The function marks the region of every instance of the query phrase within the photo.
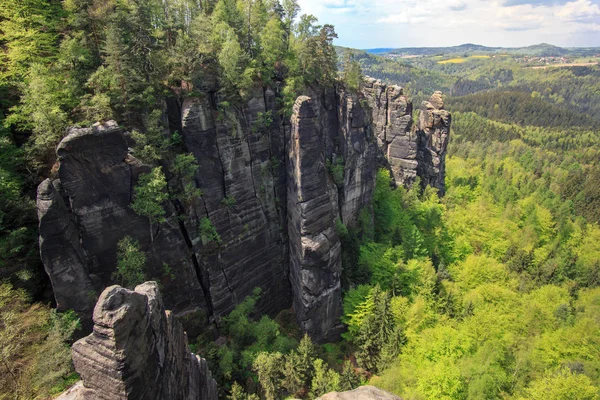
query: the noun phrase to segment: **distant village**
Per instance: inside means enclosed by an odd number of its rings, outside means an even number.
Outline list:
[[[524,57],[515,57],[515,61],[525,64],[547,64],[545,65],[552,64],[563,64],[567,63],[572,60],[568,58],[563,56],[552,57],[526,56]]]

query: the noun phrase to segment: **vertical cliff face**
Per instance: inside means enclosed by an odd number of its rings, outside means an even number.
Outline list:
[[[359,97],[340,90],[338,93],[317,93],[310,98],[306,96],[299,97],[294,106],[291,122],[290,146],[288,150],[288,225],[290,248],[290,275],[294,296],[294,308],[302,328],[318,341],[333,339],[341,330],[341,244],[336,229],[336,223],[354,224],[359,213],[371,200],[377,167],[376,159],[377,147],[370,129],[368,111],[360,104]]]
[[[450,130],[451,120],[451,116],[449,112],[444,110],[444,106],[441,92],[435,92],[429,101],[425,101],[421,106],[419,117],[417,134],[419,139],[419,152],[418,157],[420,161],[418,171],[423,187],[430,186],[436,188],[442,196],[445,192],[445,160]]]
[[[290,278],[294,294],[294,308],[297,314],[297,318],[303,330],[320,339],[329,334],[334,334],[339,322],[341,302],[340,280],[341,270],[341,244],[333,223],[338,214],[336,202],[331,193],[337,194],[333,183],[328,177],[325,166],[326,156],[317,114],[313,108],[314,104],[309,97],[300,97],[295,104],[292,118],[291,143],[288,162],[288,208],[291,266]]]
[[[161,280],[164,286],[166,302],[177,311],[206,307],[206,297],[195,271],[191,253],[186,243],[186,239],[179,228],[172,208],[166,203],[168,222],[152,227],[154,231],[151,238],[149,219],[135,214],[131,208],[134,187],[140,174],[149,171],[149,167],[143,165],[128,153],[128,148],[123,131],[113,122],[86,129],[72,129],[58,147],[57,152],[59,163],[58,174],[60,179],[44,181],[38,188],[38,208],[41,258],[52,281],[58,308],[62,310],[73,309],[83,317],[84,324],[90,325],[92,307],[102,289],[114,283],[112,275],[116,268],[117,258],[117,242],[128,235],[138,241],[147,256],[146,275]],[[177,280],[164,275],[164,265],[168,265]]]
[[[148,282],[139,286],[133,291],[116,286],[108,287],[101,295],[95,307],[93,317],[94,326],[92,334],[76,342],[73,346],[73,363],[82,380],[75,388],[61,397],[62,399],[95,400],[133,399],[217,400],[216,384],[204,360],[190,352],[186,336],[182,327],[169,311],[165,311],[162,299],[156,283]]]
[[[419,161],[417,156],[418,152],[418,139],[412,124],[412,115],[413,107],[412,102],[404,93],[402,88],[396,85],[388,86],[375,79],[367,79],[363,91],[373,116],[373,129],[382,154],[392,173],[393,178],[398,186],[404,185],[408,186],[413,184],[417,176]]]
[[[181,134],[187,152],[192,153],[198,164],[192,184],[202,192],[193,199],[170,198],[164,205],[168,221],[151,226],[146,218],[133,213],[131,206],[138,177],[150,170],[129,151],[124,133],[113,121],[87,129],[72,129],[57,149],[59,165],[57,179],[44,181],[37,190],[41,256],[52,281],[59,309],[75,309],[90,326],[93,303],[103,288],[112,284],[117,261],[117,242],[128,235],[137,241],[146,255],[146,278],[162,282],[165,303],[178,317],[201,311],[205,321],[216,321],[260,286],[263,292],[257,311],[272,313],[293,306],[302,328],[320,341],[334,338],[339,331],[341,310],[341,244],[335,229],[336,220],[351,226],[371,201],[378,167],[390,167],[397,184],[410,185],[418,178],[443,192],[444,160],[450,121],[438,93],[422,106],[418,127],[412,127],[412,103],[398,86],[387,86],[376,80],[367,80],[362,93],[350,93],[343,88],[312,91],[311,96],[298,98],[291,119],[282,120],[276,90],[258,88],[247,102],[233,106],[211,94],[169,102],[168,123]],[[163,163],[171,188],[177,179],[169,173],[168,162]],[[219,238],[207,238],[206,227],[213,227]]]
[[[193,247],[206,280],[206,288],[210,293],[213,313],[217,316],[227,313],[257,287],[263,289],[259,310],[265,312],[275,312],[291,305],[288,275],[288,255],[285,201],[285,138],[273,90],[257,90],[249,101],[241,108],[223,104],[213,105],[218,101],[209,97],[185,99],[182,103],[182,134],[186,147],[195,157],[199,167],[196,173],[196,183],[203,193],[187,210],[186,227],[192,238]],[[204,244],[198,226],[201,218],[207,218],[219,233],[220,243]]]

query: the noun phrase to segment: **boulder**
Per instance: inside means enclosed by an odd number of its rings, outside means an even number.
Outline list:
[[[362,386],[358,388],[350,391],[342,392],[335,392],[329,393],[317,399],[318,400],[401,400],[400,398],[390,393],[377,388],[372,386]]]

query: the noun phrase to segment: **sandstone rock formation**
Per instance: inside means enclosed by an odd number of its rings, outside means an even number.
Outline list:
[[[372,111],[373,120],[372,125],[382,154],[388,163],[397,186],[406,185],[412,185],[417,177],[417,168],[420,162],[417,158],[418,148],[417,136],[412,127],[412,113],[413,109],[412,102],[404,93],[402,88],[396,85],[388,86],[375,79],[367,78],[363,91],[369,107]]]
[[[317,399],[318,400],[401,400],[400,398],[392,394],[372,386],[362,386],[351,391],[341,392],[335,392],[329,393]]]
[[[290,249],[290,275],[294,296],[294,308],[301,327],[318,341],[332,339],[341,331],[341,243],[335,228],[336,219],[346,224],[353,224],[362,208],[366,207],[371,199],[377,167],[376,158],[376,144],[369,129],[370,118],[355,96],[337,93],[337,107],[332,115],[327,103],[334,103],[326,92],[322,98],[302,96],[295,103],[291,120],[291,135],[288,153],[288,226]]]
[[[341,247],[335,228],[336,220],[351,226],[371,201],[377,168],[389,166],[398,185],[411,185],[417,177],[443,192],[444,159],[450,120],[438,94],[423,106],[418,127],[412,127],[412,104],[399,86],[389,86],[369,78],[361,95],[341,89],[314,89],[309,96],[298,99],[291,119],[283,119],[277,89],[257,89],[246,103],[233,106],[214,95],[169,100],[165,115],[171,128],[180,133],[186,152],[192,153],[199,166],[192,183],[202,194],[186,200],[173,196],[181,180],[169,171],[170,159],[160,162],[169,182],[171,197],[164,205],[168,221],[151,226],[147,218],[136,215],[130,207],[139,176],[149,171],[128,147],[125,133],[113,122],[71,130],[58,147],[58,174],[38,187],[38,207],[41,257],[53,284],[59,310],[75,309],[90,329],[93,304],[103,288],[115,283],[112,277],[117,263],[117,243],[127,235],[135,239],[146,254],[146,278],[162,282],[165,305],[177,316],[203,324],[213,320],[216,324],[258,286],[263,290],[258,312],[273,314],[293,304],[299,323],[317,341],[334,338],[339,328],[340,301]],[[207,225],[215,230],[219,239],[205,237]],[[201,328],[185,324],[189,334],[198,334]]]
[[[75,128],[70,130],[57,149],[59,163],[58,178],[52,182],[49,178],[38,187],[38,209],[41,257],[51,279],[59,310],[73,309],[81,315],[84,323],[90,324],[93,305],[102,289],[114,283],[112,276],[117,263],[117,242],[127,235],[138,241],[147,258],[147,276],[159,279],[164,275],[163,266],[167,264],[178,279],[161,279],[164,289],[166,302],[177,312],[197,308],[206,308],[206,297],[196,273],[191,252],[186,243],[185,232],[181,230],[172,216],[169,222],[153,228],[155,240],[151,240],[149,220],[133,212],[130,205],[133,197],[133,189],[140,174],[149,171],[149,167],[143,165],[128,153],[128,148],[124,134],[114,121],[85,129]],[[172,215],[174,210],[168,209],[168,215]]]
[[[422,102],[419,117],[417,134],[419,139],[419,151],[418,155],[419,163],[418,174],[421,179],[421,183],[423,187],[428,185],[437,189],[442,196],[445,192],[445,159],[450,130],[451,120],[451,116],[449,112],[445,110],[441,92],[435,92],[429,101]]]
[[[217,400],[217,388],[205,360],[190,352],[185,332],[180,324],[169,311],[165,311],[162,299],[156,283],[148,282],[139,286],[133,291],[117,286],[108,287],[101,295],[95,307],[93,316],[94,326],[93,333],[75,343],[73,347],[73,361],[76,369],[83,381],[61,396],[60,400],[131,400],[135,399],[146,400]]]

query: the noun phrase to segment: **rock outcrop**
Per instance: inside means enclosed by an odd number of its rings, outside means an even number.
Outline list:
[[[38,209],[41,257],[52,282],[59,310],[73,309],[81,315],[85,325],[89,325],[92,310],[99,293],[106,287],[114,283],[113,274],[116,268],[118,242],[128,235],[137,241],[146,254],[146,276],[161,280],[164,288],[165,300],[175,312],[207,308],[206,296],[197,276],[192,254],[186,243],[185,232],[179,228],[173,209],[166,205],[170,221],[151,228],[155,231],[150,235],[151,226],[148,219],[138,215],[131,208],[134,187],[140,174],[149,171],[149,167],[142,164],[129,154],[125,135],[113,121],[90,128],[73,128],[57,147],[58,163],[58,179],[44,181],[38,188]],[[171,275],[165,276],[164,265],[169,265]],[[178,279],[170,279],[172,273]]]
[[[210,295],[212,314],[217,317],[228,313],[257,287],[263,289],[258,311],[274,313],[291,306],[290,286],[288,276],[289,261],[287,239],[285,151],[285,135],[276,104],[275,92],[259,90],[240,108],[221,103],[215,107],[209,98],[186,98],[181,104],[182,137],[188,151],[193,154],[199,166],[194,182],[203,194],[185,208],[185,227],[191,238],[192,250],[196,255],[206,288]],[[213,226],[219,234],[219,243],[207,243],[202,239],[201,224],[203,220]]]
[[[451,116],[449,112],[445,110],[441,92],[435,92],[429,101],[422,102],[419,117],[417,133],[419,139],[418,166],[418,174],[421,179],[421,183],[423,187],[430,186],[437,189],[442,196],[445,192],[445,158],[449,137],[451,121]]]
[[[369,107],[372,111],[373,121],[373,129],[383,156],[391,169],[393,178],[398,186],[405,185],[412,185],[416,179],[419,162],[417,158],[418,152],[418,140],[412,124],[412,115],[413,107],[412,102],[404,93],[402,88],[396,85],[388,86],[375,79],[367,78],[363,91]]]
[[[338,93],[335,100],[326,92],[320,97],[316,95],[311,98],[304,96],[297,99],[291,119],[291,135],[288,153],[288,226],[290,249],[290,275],[294,296],[294,309],[301,327],[318,341],[334,339],[341,330],[341,243],[336,230],[336,220],[345,224],[353,224],[361,210],[370,203],[377,169],[376,157],[377,147],[369,127],[370,117],[359,101],[358,96]],[[329,106],[337,103],[333,116]]]
[[[83,381],[58,398],[62,400],[137,400],[217,400],[217,388],[205,360],[190,352],[185,332],[180,324],[169,311],[165,311],[162,299],[156,283],[148,282],[139,286],[133,291],[117,286],[108,287],[101,295],[95,307],[93,318],[94,325],[93,333],[75,343],[72,350],[75,368]]]
[[[146,254],[145,278],[162,282],[165,305],[181,318],[190,334],[197,335],[207,322],[216,322],[260,286],[262,293],[257,312],[273,314],[293,305],[300,325],[317,341],[332,339],[339,333],[341,257],[341,243],[335,229],[337,220],[351,227],[371,201],[377,168],[389,166],[398,185],[411,185],[418,178],[443,192],[444,159],[450,121],[438,93],[422,107],[418,127],[412,126],[412,104],[399,86],[388,86],[369,78],[362,93],[350,93],[343,88],[311,91],[310,97],[298,98],[291,119],[283,119],[277,89],[259,89],[244,103],[233,106],[214,95],[169,100],[165,115],[171,128],[180,133],[182,152],[191,153],[199,166],[189,183],[169,171],[172,160],[160,161],[169,183],[170,200],[163,204],[167,217],[164,223],[150,224],[147,218],[137,215],[131,207],[139,176],[152,168],[136,159],[123,131],[113,122],[72,129],[58,147],[58,174],[38,187],[41,257],[53,284],[59,310],[76,310],[90,331],[93,305],[102,289],[115,283],[118,241],[130,235]],[[200,190],[192,199],[179,197],[177,188],[187,184]]]
[[[350,391],[342,392],[335,392],[329,393],[317,399],[318,400],[401,400],[400,398],[390,393],[377,388],[372,386],[362,386],[358,388]]]

